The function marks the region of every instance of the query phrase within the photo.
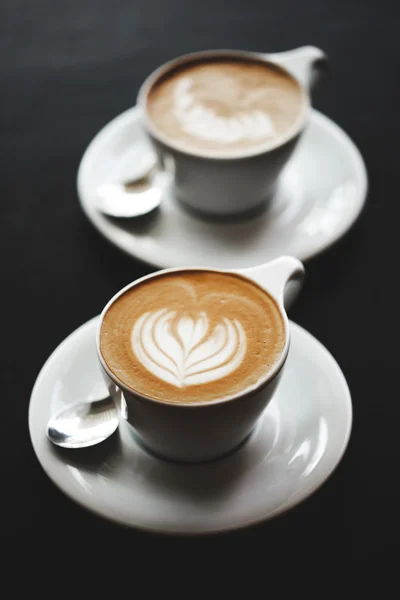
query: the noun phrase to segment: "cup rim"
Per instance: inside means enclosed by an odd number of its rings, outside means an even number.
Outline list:
[[[144,276],[128,284],[116,293],[106,304],[100,314],[99,320],[96,333],[96,347],[97,353],[101,366],[108,376],[123,393],[127,393],[144,402],[148,401],[156,404],[178,409],[191,409],[203,407],[217,406],[228,402],[242,399],[259,391],[274,379],[280,372],[285,364],[288,355],[291,339],[289,321],[284,307],[271,293],[241,271],[233,269],[223,269],[199,267],[194,266],[192,267],[177,267],[159,270]],[[281,353],[273,368],[267,374],[254,384],[239,393],[209,401],[203,402],[179,403],[157,399],[143,394],[124,384],[111,370],[108,366],[101,352],[100,345],[101,329],[104,317],[109,308],[116,300],[130,289],[149,279],[152,279],[167,274],[175,272],[186,272],[188,271],[201,271],[235,275],[249,281],[270,296],[275,303],[283,320],[285,333],[285,342]]]
[[[267,54],[245,50],[223,49],[210,49],[183,54],[166,62],[151,72],[144,81],[139,89],[137,96],[137,105],[140,109],[144,123],[150,135],[165,146],[182,154],[207,160],[227,161],[238,160],[260,156],[283,146],[300,134],[306,123],[311,109],[310,95],[304,86],[288,69],[269,59]],[[278,139],[247,150],[235,150],[223,153],[203,150],[187,147],[170,139],[159,130],[153,123],[148,114],[147,105],[147,99],[151,89],[158,79],[169,71],[182,65],[209,57],[222,57],[245,58],[250,59],[267,64],[280,71],[298,84],[303,102],[300,114],[293,126],[282,136]]]

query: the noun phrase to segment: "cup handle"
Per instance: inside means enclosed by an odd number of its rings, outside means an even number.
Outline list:
[[[305,272],[302,262],[296,258],[291,256],[282,256],[265,264],[235,271],[252,280],[263,288],[272,295],[279,305],[288,310],[293,303],[299,292],[303,283]]]
[[[327,55],[319,48],[312,46],[304,46],[295,49],[278,53],[268,54],[263,54],[264,58],[285,68],[310,92],[315,86],[319,78],[327,63]]]

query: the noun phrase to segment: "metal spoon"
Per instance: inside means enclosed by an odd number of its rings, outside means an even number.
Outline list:
[[[141,216],[155,210],[161,202],[164,186],[165,188],[166,176],[164,171],[160,170],[157,160],[154,154],[151,153],[145,156],[138,175],[124,182],[110,182],[99,185],[96,191],[96,204],[98,209],[103,213],[109,216],[123,218],[131,218]]]
[[[66,448],[82,448],[91,446],[99,443],[105,440],[113,434],[118,427],[119,422],[117,409],[113,401],[110,397],[99,400],[77,404],[65,409],[51,417],[47,425],[47,436],[50,441],[58,446]]]

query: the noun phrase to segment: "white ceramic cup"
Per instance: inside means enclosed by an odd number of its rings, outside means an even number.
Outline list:
[[[143,281],[155,278],[161,274],[191,270],[175,268],[159,271],[139,279],[125,287],[110,300],[102,311],[96,338],[97,352],[110,393],[119,408],[121,417],[126,420],[133,429],[137,438],[153,453],[167,459],[183,462],[196,462],[214,459],[230,452],[241,444],[250,434],[270,400],[281,377],[290,346],[290,327],[286,313],[286,309],[294,299],[302,284],[304,273],[303,265],[298,259],[284,256],[263,265],[240,270],[196,269],[223,273],[236,273],[256,283],[275,299],[283,319],[285,330],[285,342],[283,350],[273,370],[252,387],[243,392],[225,399],[201,403],[178,404],[161,401],[144,396],[123,384],[108,367],[103,358],[100,349],[100,334],[103,318],[109,307],[125,292]]]
[[[253,52],[229,50],[212,50],[188,54],[168,62],[153,72],[144,82],[139,91],[137,102],[141,112],[144,127],[153,145],[161,167],[170,173],[173,180],[176,196],[187,207],[209,215],[229,216],[245,213],[267,204],[273,195],[281,172],[296,146],[308,122],[311,104],[310,91],[325,60],[325,54],[320,49],[310,46],[305,46],[294,50],[273,54],[265,54]],[[157,130],[149,117],[147,109],[147,98],[152,86],[166,73],[181,65],[207,57],[227,57],[252,59],[276,65],[289,76],[297,80],[301,88],[302,102],[301,113],[296,123],[279,139],[254,148],[238,150],[224,154],[192,148],[186,148]]]

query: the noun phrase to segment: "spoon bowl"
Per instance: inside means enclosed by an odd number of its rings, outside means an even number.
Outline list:
[[[112,435],[118,427],[119,421],[117,409],[111,397],[106,398],[89,402],[85,402],[73,405],[53,415],[48,422],[46,431],[48,439],[55,445],[65,448],[82,448],[92,446],[102,442]]]
[[[160,205],[167,178],[166,173],[160,170],[154,155],[150,154],[145,158],[138,174],[126,181],[106,182],[98,186],[96,192],[96,207],[105,215],[118,218],[132,218],[141,216],[151,212]]]

